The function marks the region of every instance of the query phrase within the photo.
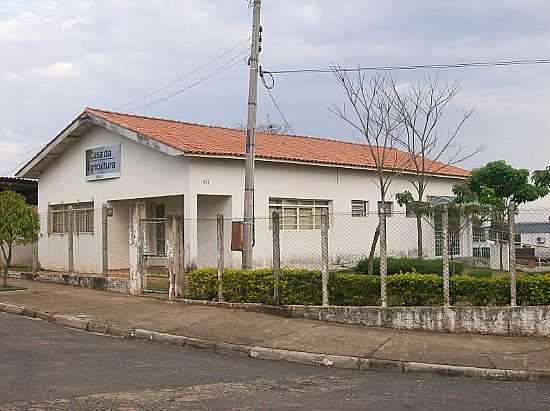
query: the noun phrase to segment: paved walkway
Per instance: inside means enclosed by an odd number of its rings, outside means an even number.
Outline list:
[[[222,342],[326,354],[355,356],[370,358],[488,368],[550,372],[550,338],[536,338],[433,333],[395,330],[336,324],[300,319],[293,319],[249,311],[169,302],[152,298],[136,297],[61,285],[15,280],[11,280],[10,284],[26,287],[31,290],[0,293],[0,302],[14,304],[53,314],[83,315],[121,325]]]

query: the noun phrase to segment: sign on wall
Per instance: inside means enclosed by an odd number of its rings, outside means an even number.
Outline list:
[[[112,145],[94,148],[86,150],[86,181],[91,181],[115,178],[120,177],[120,152],[121,148],[120,145]]]

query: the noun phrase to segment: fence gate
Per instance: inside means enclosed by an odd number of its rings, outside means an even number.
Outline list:
[[[144,243],[143,251],[145,274],[146,278],[145,285],[145,292],[168,292],[169,283],[167,266],[166,249],[166,218],[150,218],[142,220],[143,237]]]

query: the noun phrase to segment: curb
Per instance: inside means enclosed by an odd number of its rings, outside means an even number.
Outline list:
[[[441,364],[401,361],[372,358],[364,358],[356,356],[345,356],[297,351],[273,348],[250,346],[195,338],[124,326],[106,322],[66,315],[54,315],[15,305],[0,303],[0,312],[4,312],[58,324],[65,327],[95,333],[130,339],[149,341],[157,343],[204,350],[229,355],[234,355],[264,360],[288,362],[342,369],[368,370],[404,373],[422,373],[458,377],[471,377],[490,380],[509,381],[550,381],[550,372],[472,367]]]

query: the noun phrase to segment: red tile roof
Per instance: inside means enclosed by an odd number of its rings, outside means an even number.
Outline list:
[[[241,130],[182,122],[106,111],[92,108],[87,108],[85,112],[143,135],[189,154],[216,156],[230,156],[245,157],[245,133]],[[362,144],[314,137],[257,133],[256,140],[256,156],[260,158],[278,160],[360,167],[373,167],[374,163],[368,149]],[[439,175],[462,177],[469,175],[468,171],[457,167],[447,166],[437,162],[431,162],[429,166],[436,170]],[[405,164],[408,157],[406,153],[398,150],[392,149],[391,155],[396,164]],[[411,167],[404,167],[410,171]]]

